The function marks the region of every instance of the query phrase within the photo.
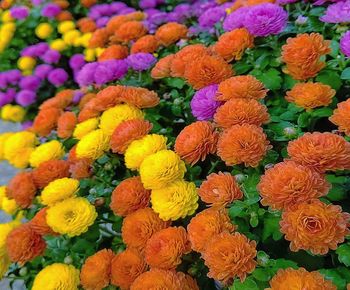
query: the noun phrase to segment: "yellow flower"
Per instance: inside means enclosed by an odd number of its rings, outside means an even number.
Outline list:
[[[6,186],[0,186],[0,209],[2,209],[2,201],[3,199],[6,195]]]
[[[102,114],[100,122],[100,127],[106,135],[107,135],[111,136],[114,130],[121,122],[132,119],[143,118],[143,112],[139,109],[133,106],[131,106],[127,104],[121,104],[107,110]]]
[[[69,178],[61,178],[55,180],[51,182],[45,187],[41,193],[41,202],[42,204],[50,206],[58,202],[71,197],[74,197],[79,187],[79,181],[75,179]]]
[[[198,196],[196,187],[194,183],[180,180],[174,182],[168,186],[161,189],[153,190],[152,189],[151,196],[152,207],[155,212],[159,214],[160,218],[166,221],[169,220],[176,220],[193,214],[198,207]]]
[[[36,276],[33,283],[32,290],[56,290],[60,289],[65,290],[77,290],[80,283],[79,274],[79,270],[74,267],[74,266],[61,263],[55,263],[45,267]]]
[[[69,45],[73,45],[76,39],[80,37],[81,35],[80,31],[76,30],[71,30],[69,31],[64,33],[62,37],[63,41],[67,44]]]
[[[7,22],[11,22],[15,20],[11,15],[10,10],[7,10],[3,11],[1,18],[2,22],[7,23]]]
[[[36,60],[34,58],[27,56],[23,56],[19,58],[17,62],[18,68],[24,71],[25,70],[32,70],[36,64]]]
[[[25,115],[25,110],[21,106],[8,104],[4,106],[3,105],[1,112],[1,118],[6,121],[18,122],[22,121]]]
[[[16,27],[15,23],[6,23],[4,24],[3,24],[1,28],[4,34],[5,33],[10,33],[8,34],[13,35],[14,31],[15,33]]]
[[[37,147],[33,152],[30,157],[30,165],[33,167],[37,167],[43,162],[51,160],[61,159],[65,153],[62,145],[59,141],[55,140],[52,140]]]
[[[90,62],[94,61],[96,57],[95,50],[96,49],[88,48],[84,50],[85,61]]]
[[[35,34],[41,39],[45,39],[49,37],[52,33],[53,31],[53,27],[48,23],[41,23],[36,27],[35,32]]]
[[[99,119],[97,118],[91,118],[89,119],[84,121],[76,125],[76,126],[73,133],[73,137],[80,140],[81,139],[86,135],[97,128],[99,123]]]
[[[57,28],[59,33],[63,34],[67,32],[75,29],[75,23],[72,21],[64,21],[59,23]]]
[[[86,48],[89,46],[89,42],[92,36],[92,33],[86,33],[82,35],[80,39],[81,45]]]
[[[2,279],[5,274],[8,270],[11,263],[9,256],[6,254],[2,255],[0,255],[0,280]]]
[[[0,134],[0,161],[4,159],[4,146],[7,139],[15,133],[9,132],[4,133]]]
[[[167,142],[167,138],[163,136],[155,134],[150,134],[152,135],[147,135],[140,139],[133,141],[128,147],[125,153],[125,163],[126,167],[133,170],[138,170],[143,160],[148,156],[157,152],[161,150],[167,149],[166,142]]]
[[[156,153],[149,156],[145,158],[140,167],[140,174],[141,180],[143,184],[146,189],[160,189],[167,186],[174,181],[183,178],[186,171],[185,164],[176,153],[170,150],[161,150]]]
[[[77,143],[76,152],[78,158],[88,158],[97,159],[103,155],[104,151],[107,151],[109,148],[109,137],[105,135],[101,129],[98,129],[91,132],[86,135]]]
[[[50,44],[51,49],[53,49],[59,51],[59,52],[65,50],[67,46],[65,42],[61,39],[57,39],[53,40]]]
[[[19,207],[14,199],[10,199],[6,197],[8,196],[4,196],[2,199],[1,207],[0,208],[6,213],[10,215],[12,215],[16,213],[18,211]]]
[[[6,254],[6,239],[9,233],[15,228],[20,225],[19,219],[18,221],[17,219],[10,222],[2,224],[0,224],[0,256],[2,256]]]
[[[105,50],[105,48],[101,48],[97,47],[99,48],[95,48],[95,53],[98,58]]]
[[[48,208],[47,213],[46,219],[49,226],[56,232],[62,234],[66,234],[71,237],[79,235],[87,231],[89,226],[93,224],[97,216],[97,214],[94,206],[90,204],[86,198],[78,197],[66,199]]]

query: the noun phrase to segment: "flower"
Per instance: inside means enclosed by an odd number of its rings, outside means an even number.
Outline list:
[[[23,56],[19,58],[17,62],[18,68],[22,70],[22,71],[31,70],[35,67],[36,61],[35,59],[29,56]]]
[[[145,262],[143,257],[137,250],[129,248],[118,254],[113,258],[111,266],[111,284],[112,284],[123,289],[129,289],[135,279],[147,270],[147,265]]]
[[[40,145],[31,153],[30,158],[30,165],[33,167],[38,167],[41,163],[50,160],[59,159],[65,154],[64,149],[62,145],[59,141],[55,140],[53,140],[46,143],[44,143]]]
[[[223,28],[226,32],[231,31],[235,29],[245,27],[244,22],[246,15],[250,8],[248,7],[241,7],[231,13],[227,15],[223,22]]]
[[[46,78],[49,72],[53,69],[51,65],[47,64],[41,64],[37,66],[36,67],[34,71],[34,75],[40,79],[42,80]]]
[[[341,52],[347,57],[350,57],[350,31],[348,31],[341,37],[340,42],[340,48]]]
[[[299,83],[295,84],[291,91],[287,91],[285,99],[289,102],[294,102],[297,106],[302,107],[306,109],[311,109],[322,106],[328,106],[332,101],[332,99],[336,93],[330,86],[320,83],[315,83],[310,82],[306,83]]]
[[[18,20],[22,20],[28,17],[29,15],[29,9],[25,6],[15,6],[10,9],[10,14],[13,18]]]
[[[39,135],[42,136],[46,136],[50,134],[52,130],[56,127],[58,119],[61,114],[61,110],[57,108],[53,107],[51,107],[40,110],[36,117],[35,117],[33,125],[33,131]]]
[[[76,149],[76,153],[78,158],[86,158],[97,159],[103,155],[104,151],[108,150],[109,144],[109,140],[108,136],[106,136],[102,129],[98,129],[89,133],[82,137],[82,138],[78,143]]]
[[[84,289],[101,289],[108,286],[110,282],[111,274],[111,269],[112,261],[114,257],[114,253],[109,249],[103,249],[88,257],[82,266],[80,274],[80,282]]]
[[[198,191],[198,193],[202,201],[213,206],[224,206],[231,203],[235,200],[239,200],[244,196],[236,181],[235,177],[228,173],[218,172],[220,173],[213,173],[207,176],[206,180],[202,183]]]
[[[175,271],[166,270],[158,269],[152,269],[149,271],[145,272],[136,278],[132,285],[131,284],[130,290],[158,289],[161,288],[175,290],[184,290],[184,285],[177,275]]]
[[[70,237],[77,236],[87,231],[89,226],[93,224],[97,216],[97,214],[94,206],[90,204],[88,200],[84,198],[80,197],[72,197],[74,198],[69,198],[57,203],[50,207],[47,211],[47,224],[56,232],[62,234],[66,234]]]
[[[183,38],[186,38],[188,30],[186,26],[185,25],[174,22],[169,22],[165,24],[164,24],[157,29],[155,35],[155,36],[159,41],[160,44],[166,47],[167,47],[174,43]]]
[[[42,60],[46,63],[51,64],[57,64],[59,61],[61,56],[59,52],[55,50],[51,49],[48,49],[44,54],[40,56]],[[52,79],[54,80],[57,78],[61,79],[62,71],[66,74],[64,70],[58,68],[54,70],[51,71],[52,75]],[[55,83],[53,82],[49,81],[53,84]],[[52,72],[54,71],[54,73]],[[49,75],[48,76],[49,78]]]
[[[128,42],[133,40],[137,40],[139,38],[143,36],[147,33],[147,30],[143,23],[138,21],[129,21],[120,25],[120,26],[114,33],[117,39],[122,42]]]
[[[30,105],[34,103],[36,99],[36,95],[35,92],[27,90],[22,90],[16,94],[16,102],[20,105],[25,107]]]
[[[333,250],[337,249],[338,244],[344,242],[345,236],[350,233],[349,224],[350,218],[350,214],[346,213],[343,213],[341,208],[342,207],[330,204],[328,205],[318,200],[311,201],[313,202],[299,204],[296,208],[292,210],[284,211],[280,223],[280,231],[284,234],[286,240],[291,241],[290,245],[290,249],[295,252],[301,249],[310,251],[315,255],[322,255],[327,254],[330,249]]]
[[[248,166],[256,167],[266,154],[271,147],[262,129],[254,125],[246,124],[240,125],[235,125],[224,131],[219,138],[217,148],[217,153],[220,158],[229,166],[235,165],[243,163]]]
[[[99,62],[108,60],[117,59],[123,59],[127,57],[128,55],[128,50],[126,46],[118,45],[111,45],[105,49],[99,57],[98,60]]]
[[[60,68],[55,68],[57,69],[53,69],[48,75],[48,80],[49,82],[57,87],[58,87],[64,84],[68,79],[68,75],[64,69]]]
[[[258,126],[269,122],[269,115],[267,111],[267,106],[260,104],[256,99],[244,99],[232,98],[224,104],[218,108],[214,116],[214,121],[221,127],[225,129],[229,128],[235,125],[250,124]]]
[[[146,190],[143,185],[139,176],[134,176],[136,177],[131,177],[124,180],[113,190],[111,198],[111,202],[110,207],[115,214],[119,216],[126,216],[139,209],[147,207],[149,203],[151,194],[150,190]]]
[[[327,23],[348,23],[350,20],[350,16],[348,12],[349,10],[350,5],[349,1],[335,1],[333,2],[338,2],[328,6],[326,10],[324,15],[320,17],[320,20]]]
[[[241,59],[244,52],[247,48],[253,48],[254,44],[254,37],[249,33],[247,29],[243,28],[238,28],[228,32],[221,35],[218,40],[213,47],[213,50],[227,61],[237,60]]]
[[[44,208],[43,208],[39,211],[36,214],[29,223],[30,223],[31,228],[37,233],[40,235],[44,236],[45,235],[57,235],[48,225],[46,221],[47,210],[48,208],[46,207]]]
[[[146,244],[150,237],[156,232],[167,227],[168,227],[169,223],[162,220],[159,217],[151,208],[143,208],[145,209],[140,209],[128,215],[124,218],[121,231],[122,231],[122,235],[123,241],[127,246],[129,248],[134,248],[142,252],[143,252]]]
[[[89,42],[89,48],[93,48],[104,47],[108,40],[109,39],[109,35],[107,29],[103,28],[102,28],[95,30],[92,35]]]
[[[71,137],[75,128],[77,122],[77,118],[75,114],[75,113],[67,111],[60,116],[57,121],[57,133],[58,137],[65,139]]]
[[[329,119],[332,123],[338,126],[338,130],[345,132],[346,135],[350,136],[350,114],[349,116],[350,108],[350,99],[346,99],[348,100],[341,102],[337,104],[337,109],[333,110],[333,114]]]
[[[169,228],[162,229],[152,235],[152,236],[147,242],[145,250],[145,259],[147,263],[151,268],[168,269],[174,269],[181,263],[181,259],[182,255],[189,253],[191,249],[187,236],[186,230],[182,227],[167,227]]]
[[[284,161],[265,171],[265,175],[262,176],[257,188],[262,198],[261,203],[265,206],[270,206],[274,209],[282,210],[291,208],[301,203],[309,201],[318,198],[327,194],[331,186],[322,175],[305,166],[299,164],[293,161]]]
[[[178,135],[176,139],[174,148],[176,153],[184,160],[192,165],[198,162],[199,160],[204,161],[208,154],[214,154],[216,151],[216,146],[218,138],[218,134],[215,130],[212,124],[206,121],[197,121],[185,127]]]
[[[35,91],[40,87],[41,80],[38,77],[34,76],[26,76],[22,78],[21,79],[19,83],[20,88],[24,90]]]
[[[265,290],[277,290],[281,289],[290,290],[302,287],[305,289],[335,290],[338,288],[331,282],[327,280],[317,271],[309,272],[302,268],[296,269],[288,268],[286,269],[279,269],[274,277],[270,280],[269,285],[270,283],[270,287]]]
[[[210,85],[199,90],[195,93],[192,99],[190,104],[192,113],[197,119],[201,121],[208,120],[212,119],[217,109],[221,104],[221,102],[216,101],[215,97],[217,92],[218,86],[219,85]]]
[[[174,58],[174,56],[175,55],[171,54],[160,59],[156,64],[151,71],[151,77],[154,79],[159,79],[170,76],[171,68],[171,63]]]
[[[53,18],[61,12],[61,7],[54,3],[48,3],[42,8],[41,13],[42,16],[50,18]]]
[[[46,248],[46,243],[42,237],[32,229],[29,223],[18,226],[14,229],[7,235],[6,242],[6,249],[11,261],[20,263],[22,265],[31,260],[43,254]]]
[[[226,14],[224,9],[221,7],[214,7],[207,9],[204,13],[200,15],[198,19],[198,23],[200,27],[210,29],[214,27],[214,25],[222,19],[224,18],[225,14]]]
[[[0,160],[3,160],[5,158],[4,155],[4,149],[6,140],[14,134],[13,132],[7,132],[0,134]]]
[[[18,205],[22,208],[26,208],[30,207],[34,199],[37,189],[34,183],[31,172],[20,172],[13,177],[10,181],[7,187],[6,193],[8,197],[15,200]]]
[[[73,132],[73,137],[80,140],[81,139],[86,135],[91,132],[98,128],[99,120],[98,118],[91,118],[77,124]]]
[[[254,271],[257,263],[254,259],[257,253],[256,248],[256,242],[248,240],[248,238],[242,234],[238,233],[231,234],[227,232],[223,232],[213,237],[208,243],[205,251],[202,256],[205,264],[209,269],[208,277],[227,283],[230,279],[238,277],[241,281],[245,281],[246,275]]]
[[[49,37],[52,33],[53,31],[53,27],[48,23],[41,23],[36,27],[35,32],[35,34],[41,39],[45,39]]]
[[[307,133],[295,140],[288,143],[287,149],[288,153],[292,160],[321,172],[329,170],[339,170],[350,169],[350,143],[348,142],[342,137],[338,135],[327,132],[322,133],[315,132],[313,133]]]
[[[135,53],[128,56],[127,58],[127,62],[129,66],[130,67],[134,70],[137,71],[143,71],[148,69],[154,65],[156,61],[156,58],[150,53],[138,52],[140,53]]]
[[[2,256],[7,255],[6,242],[7,237],[10,232],[14,229],[20,225],[19,219],[16,219],[12,221],[7,223],[1,223],[0,226],[0,256]]]
[[[153,53],[157,50],[159,46],[159,42],[156,36],[152,35],[147,35],[143,36],[134,42],[131,47],[130,52],[133,54],[142,52],[145,53]]]
[[[85,64],[86,63],[84,59],[84,55],[82,54],[74,54],[69,60],[69,66],[74,70],[78,70],[82,68]]]
[[[74,197],[79,188],[79,181],[75,179],[64,177],[66,178],[57,179],[53,181],[52,181],[42,190],[41,195],[41,202],[42,204],[50,206],[55,204],[56,203],[68,198]]]
[[[48,185],[51,181],[69,176],[69,164],[67,161],[63,160],[51,160],[43,162],[42,161],[39,166],[32,171],[32,177],[35,184],[39,189],[43,188]]]
[[[5,121],[19,122],[22,121],[26,113],[24,109],[21,107],[17,105],[6,104],[6,105],[1,108],[1,119],[3,119]]]
[[[66,290],[76,290],[80,284],[79,277],[79,271],[74,266],[61,263],[54,263],[48,266],[47,266],[38,273],[35,278],[33,283],[32,290],[41,290],[43,289],[52,290],[56,289],[60,287]]]

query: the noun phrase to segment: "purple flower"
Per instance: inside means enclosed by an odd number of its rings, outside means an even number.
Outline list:
[[[109,7],[111,12],[114,14],[127,7],[128,6],[124,3],[120,2],[114,2],[109,5],[111,7]]]
[[[47,64],[41,64],[37,66],[34,71],[34,75],[41,79],[42,80],[46,78],[49,73],[53,68],[51,65]]]
[[[211,28],[218,22],[223,18],[225,17],[226,13],[224,9],[221,8],[223,7],[214,7],[216,8],[211,8],[206,11],[199,17],[198,22],[201,27],[206,28]]]
[[[263,36],[274,35],[278,34],[284,30],[288,17],[288,13],[279,6],[274,4],[269,3],[259,4],[261,5],[252,6],[248,11],[244,20],[244,24],[248,31],[255,36]]]
[[[5,92],[0,92],[0,107],[1,107],[9,103],[13,102],[14,99],[16,94],[16,90],[14,88],[10,88]]]
[[[19,105],[24,106],[28,106],[34,103],[36,98],[36,96],[35,92],[27,90],[23,90],[18,93],[17,93],[16,97],[16,101]]]
[[[28,17],[29,13],[29,9],[25,6],[15,6],[10,9],[10,13],[12,17],[18,20],[22,20]]]
[[[341,37],[340,42],[340,49],[343,54],[348,57],[350,57],[350,30],[349,30]]]
[[[105,61],[106,65],[109,65],[113,70],[113,78],[114,80],[123,78],[127,73],[128,71],[128,65],[126,60],[107,60],[109,61]]]
[[[64,69],[60,68],[57,68],[53,70],[48,74],[48,80],[49,82],[57,87],[63,85],[68,79],[68,75]]]
[[[215,98],[218,87],[218,85],[211,85],[201,89],[196,92],[190,104],[193,116],[194,116],[199,120],[211,120],[213,117],[217,109],[221,104],[221,102],[216,101]]]
[[[308,20],[308,17],[307,17],[300,15],[299,15],[295,21],[295,25],[296,24],[301,26],[306,24]]]
[[[33,121],[26,121],[21,124],[21,128],[22,130],[26,130],[32,126],[33,125]]]
[[[49,46],[47,43],[43,42],[42,42],[35,45],[32,45],[25,48],[21,51],[21,56],[25,56],[38,57],[42,56],[48,49],[49,51]]]
[[[84,65],[85,63],[85,59],[83,54],[76,54],[72,56],[69,61],[69,65],[73,70],[77,70],[81,69]]]
[[[41,84],[41,80],[39,77],[35,76],[26,76],[22,78],[19,84],[19,87],[23,90],[35,91],[39,88]]]
[[[87,86],[92,84],[94,80],[94,74],[98,64],[97,62],[92,62],[94,63],[89,63],[84,65],[80,71],[78,73],[76,77],[76,80],[80,87],[82,87]]]
[[[156,59],[152,54],[148,53],[134,53],[136,54],[132,54],[127,57],[127,62],[129,66],[133,69],[137,71],[141,71],[149,69],[156,61]]]
[[[22,75],[20,71],[16,69],[14,69],[5,72],[7,82],[12,85],[16,85],[21,78]]]
[[[135,12],[137,11],[135,9],[130,7],[126,7],[126,8],[120,10],[120,15],[124,15]]]
[[[145,9],[151,8],[155,8],[157,4],[157,1],[155,0],[140,0],[139,3],[140,8]]]
[[[81,99],[84,95],[84,93],[82,91],[78,90],[77,89],[74,93],[73,97],[72,102],[75,104],[79,103]]]
[[[320,20],[327,23],[346,23],[350,22],[350,0],[348,0],[348,1],[335,3],[329,6],[328,7],[325,13],[326,14],[321,17],[320,16]]]
[[[53,18],[61,12],[61,8],[57,4],[51,3],[47,4],[46,4],[41,11],[41,15],[45,17],[52,18]]]
[[[113,80],[114,78],[114,74],[113,70],[109,65],[102,63],[100,63],[97,67],[94,74],[94,81],[97,85],[101,85],[109,82]]]
[[[108,22],[110,18],[106,16],[104,17],[99,18],[96,22],[96,26],[99,28],[101,28],[107,25]]]
[[[226,32],[231,31],[237,28],[241,28],[244,27],[244,22],[246,15],[249,10],[249,7],[242,7],[227,15],[223,23],[223,28]]]
[[[0,73],[0,89],[5,89],[8,85],[7,80],[6,73],[4,72],[5,73]]]
[[[41,59],[45,62],[49,64],[58,63],[60,59],[61,56],[59,52],[55,50],[49,49],[41,56]]]

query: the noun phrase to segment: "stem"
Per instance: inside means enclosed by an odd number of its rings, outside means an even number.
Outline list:
[[[212,164],[212,165],[208,172],[208,175],[211,174],[219,163],[221,161],[217,160],[213,163]]]

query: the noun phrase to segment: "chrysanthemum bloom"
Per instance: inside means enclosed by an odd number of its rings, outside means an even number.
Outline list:
[[[346,135],[350,136],[350,99],[347,99],[346,101],[338,103],[337,105],[337,109],[334,110],[332,115],[329,119],[332,123],[338,126],[338,130],[342,132],[345,132]]]
[[[40,235],[44,236],[45,235],[57,235],[48,225],[46,221],[46,212],[48,208],[46,207],[44,208],[43,208],[38,212],[36,214],[29,223],[34,231]]]
[[[160,218],[164,220],[176,220],[180,218],[184,218],[189,215],[192,215],[198,207],[198,195],[196,187],[193,182],[187,182],[183,180],[177,180],[167,186],[160,189],[156,189],[152,190],[151,195],[151,199],[152,207],[155,212],[159,214]]]
[[[12,221],[7,223],[1,223],[0,226],[0,256],[4,256],[6,254],[7,256],[6,241],[7,237],[10,232],[21,224],[19,220],[20,219],[16,219]]]
[[[143,252],[146,244],[150,237],[156,232],[167,227],[168,227],[169,223],[162,220],[159,217],[151,208],[143,208],[145,209],[140,209],[126,216],[123,221],[122,230],[122,235],[123,241],[129,248],[133,248],[137,249],[142,252]]]
[[[47,211],[47,224],[56,232],[62,234],[66,234],[70,237],[77,236],[87,231],[89,226],[93,224],[97,216],[97,214],[94,206],[90,204],[88,200],[84,198],[80,197],[66,199],[53,205]]]
[[[98,129],[89,133],[82,138],[78,143],[76,149],[76,153],[78,158],[89,158],[94,160],[99,158],[99,157],[103,155],[104,151],[108,150],[109,144],[109,137],[105,135],[102,129]]]
[[[118,41],[124,42],[128,42],[132,40],[136,40],[141,37],[145,35],[147,33],[147,29],[143,24],[142,22],[136,21],[130,21],[123,23],[115,32],[115,36]]]
[[[114,253],[109,249],[104,249],[97,252],[93,255],[87,258],[82,266],[80,274],[80,282],[84,289],[102,289],[110,284],[111,272],[111,264],[114,257]]]
[[[146,53],[153,53],[157,50],[159,46],[159,42],[157,38],[153,35],[145,35],[137,40],[131,47],[131,53],[137,53],[141,52]]]
[[[267,152],[271,147],[268,140],[266,136],[261,128],[254,125],[246,124],[240,125],[235,125],[228,129],[223,132],[219,139],[217,147],[218,147],[217,154],[228,166],[240,164],[244,163],[246,167],[247,166],[256,167],[263,158]]]
[[[142,138],[147,135],[153,126],[149,121],[141,119],[133,119],[124,121],[117,126],[114,131],[111,137],[110,144],[111,150],[115,153],[124,154],[129,145],[134,141]]]
[[[174,22],[170,22],[165,24],[164,24],[158,28],[155,34],[155,37],[159,40],[160,44],[167,47],[174,43],[183,38],[186,38],[188,30],[186,26],[185,25]]]
[[[112,193],[110,207],[115,214],[121,216],[125,216],[132,213],[139,209],[144,208],[148,206],[150,200],[150,196],[151,192],[143,187],[143,185],[139,176],[134,176],[136,177],[131,177],[124,180],[116,187]]]
[[[210,208],[200,212],[194,217],[191,220],[187,227],[188,235],[189,241],[190,239],[192,249],[198,252],[203,253],[205,250],[209,241],[218,234],[222,232],[227,232],[231,233],[235,230],[235,226],[231,222],[226,209],[222,208]]]
[[[254,44],[254,37],[250,34],[246,28],[239,28],[225,33],[220,36],[218,40],[213,47],[214,51],[226,60],[226,61],[239,60],[243,57],[242,56],[247,48],[253,48]]]
[[[55,140],[53,140],[46,143],[44,143],[40,145],[36,148],[35,149],[30,156],[30,165],[33,167],[37,167],[43,162],[51,160],[56,160],[62,158],[64,154],[64,149],[62,145],[59,141]]]
[[[6,195],[10,198],[14,199],[18,205],[23,208],[27,208],[31,206],[37,190],[31,172],[21,172],[14,176],[10,181],[7,187],[6,191]]]
[[[307,83],[299,83],[295,84],[291,90],[287,92],[285,97],[288,102],[292,102],[296,104],[296,105],[305,109],[311,109],[322,106],[327,106],[331,103],[336,91],[329,86],[321,83],[315,83],[309,82]]]
[[[350,5],[349,1],[331,1],[333,2],[337,2],[333,4],[328,6],[323,16],[319,17],[322,22],[331,23],[339,23],[345,25],[350,21],[350,16],[348,12]],[[323,1],[318,1],[316,2],[321,2],[320,5],[324,4]]]
[[[91,132],[97,128],[99,123],[99,119],[97,118],[91,118],[77,124],[73,132],[73,137],[80,140],[81,139],[86,135]]]
[[[41,195],[41,202],[42,204],[50,206],[58,202],[71,197],[74,197],[79,188],[79,181],[75,179],[69,178],[60,178],[62,179],[57,179],[51,182],[42,190]]]
[[[128,55],[128,50],[126,46],[120,45],[112,45],[108,47],[107,47],[98,58],[98,61],[104,61],[114,59],[123,59],[127,57]]]
[[[72,178],[78,179],[79,180],[81,179],[90,177],[92,172],[91,170],[92,162],[93,164],[93,159],[87,158],[78,158],[76,155],[76,146],[74,146],[70,151],[68,157],[69,167],[69,171],[71,174]]]
[[[77,290],[80,283],[79,275],[79,271],[74,266],[61,263],[54,263],[48,266],[47,266],[36,275],[33,285],[32,290],[41,290],[43,289],[52,290],[61,288],[67,290]]]
[[[43,102],[40,106],[40,110],[45,110],[51,108],[61,109],[63,110],[64,109],[71,104],[74,96],[74,90],[69,89],[65,89],[56,94],[54,97],[47,100]],[[45,123],[45,117],[41,122]],[[53,115],[56,112],[52,111]]]
[[[34,231],[30,224],[26,223],[12,230],[8,235],[6,239],[6,244],[7,252],[12,262],[17,262],[22,265],[31,260],[43,254],[46,248],[46,243],[40,234]]]
[[[262,176],[257,188],[262,198],[261,203],[265,206],[270,206],[274,209],[282,210],[285,209],[289,209],[301,203],[316,199],[327,194],[331,186],[322,175],[305,166],[299,164],[293,161],[284,161],[265,171],[265,175]]]
[[[176,272],[177,276],[180,281],[181,286],[182,284],[182,289],[185,290],[199,290],[198,284],[197,284],[196,280],[189,275],[181,272]]]
[[[89,42],[89,48],[92,48],[105,47],[106,43],[107,43],[109,38],[109,34],[106,28],[102,28],[94,31],[91,38]]]
[[[119,28],[121,25],[131,20],[132,19],[127,19],[129,18],[125,15],[118,15],[111,17],[107,24],[106,27],[107,30],[110,35],[114,34]]]
[[[184,290],[183,285],[180,280],[175,271],[166,270],[158,269],[153,269],[146,272],[137,277],[131,286],[129,290],[136,290],[155,289],[159,289],[164,288],[162,289],[180,290]]]
[[[140,169],[140,174],[142,182],[146,189],[159,189],[164,187],[176,180],[183,178],[186,171],[186,167],[185,164],[176,153],[170,150],[161,150],[145,158],[141,164]]]
[[[327,132],[322,133],[318,132],[307,133],[295,140],[289,142],[287,149],[289,156],[295,161],[301,164],[322,172],[329,170],[339,170],[350,169],[350,143],[348,142],[342,137],[338,135]]]
[[[186,230],[182,227],[169,227],[161,230],[152,235],[152,236],[147,242],[145,250],[145,259],[147,263],[151,268],[170,269],[174,269],[181,263],[181,259],[182,255],[189,253],[191,249]]]
[[[140,52],[141,53],[137,53],[129,55],[126,60],[128,65],[132,70],[140,72],[140,71],[144,71],[150,68],[155,64],[157,60],[153,54]]]
[[[186,66],[185,75],[184,75],[186,80],[193,88],[197,90],[209,85],[218,84],[223,81],[229,78],[233,75],[233,71],[230,65],[224,61],[221,57],[205,55],[195,61],[191,62]]]
[[[72,112],[65,112],[58,118],[57,125],[57,133],[58,137],[63,138],[63,139],[71,137],[77,122],[77,118],[75,114]]]
[[[312,33],[310,34],[301,34],[294,38],[288,38],[286,43],[282,48],[282,61],[286,63],[286,67],[285,72],[291,75],[294,79],[299,80],[305,80],[309,78],[315,77],[320,70],[325,67],[325,62],[320,60],[321,57],[331,52],[330,45],[330,41],[325,41],[321,35],[316,33]]]
[[[82,33],[86,33],[93,32],[95,31],[97,27],[95,21],[92,19],[87,17],[83,17],[85,18],[82,18],[77,21],[77,25],[79,29]]]
[[[236,181],[234,176],[228,173],[219,172],[218,174],[214,173],[210,174],[207,178],[201,185],[198,191],[199,197],[200,195],[201,200],[210,205],[215,206],[224,206],[231,203],[235,200],[239,200],[244,196]]]
[[[350,57],[350,31],[348,31],[341,37],[340,42],[340,49],[343,54],[348,57]]]
[[[156,107],[154,106],[158,105],[160,100],[157,93],[141,87],[135,87],[127,86],[123,88],[121,93],[118,97],[118,101],[126,103],[139,109]]]
[[[155,65],[151,71],[151,77],[154,79],[159,79],[167,77],[170,77],[171,69],[171,63],[174,58],[174,54],[171,54],[167,56],[160,59]]]
[[[61,110],[56,108],[46,108],[48,109],[43,109],[39,111],[38,115],[35,117],[33,125],[33,131],[39,135],[42,136],[46,136],[50,134],[52,130],[56,127],[57,123],[57,121],[61,113]]]
[[[51,160],[42,163],[35,169],[32,172],[32,177],[36,186],[40,189],[45,187],[47,185],[52,181],[56,179],[67,177],[69,176],[69,164],[67,161],[61,160]]]
[[[265,290],[279,290],[308,289],[331,290],[336,290],[337,288],[332,282],[327,280],[317,271],[309,272],[302,268],[296,269],[289,268],[285,269],[279,269],[274,277],[270,280],[269,285],[270,283],[270,287]]]
[[[185,127],[179,134],[176,139],[174,148],[176,153],[186,162],[193,165],[199,161],[199,160],[204,161],[207,155],[216,153],[216,146],[218,138],[218,134],[215,130],[214,126],[210,123],[206,121],[197,121]]]
[[[127,249],[122,252],[116,255],[113,259],[111,263],[111,284],[112,284],[123,289],[129,289],[135,279],[147,270],[147,265],[142,255],[135,249]]]
[[[233,279],[237,277],[242,281],[244,281],[247,275],[254,271],[257,263],[254,259],[257,253],[256,248],[256,242],[248,240],[248,238],[242,234],[238,233],[231,234],[227,232],[223,232],[213,237],[207,244],[206,249],[202,255],[205,264],[209,269],[208,277],[218,280],[226,284]]]
[[[13,132],[8,132],[0,134],[0,160],[3,160],[4,158],[4,149],[6,140],[14,134]]]
[[[260,103],[254,99],[243,99],[233,98],[218,108],[214,116],[214,121],[221,127],[225,129],[232,127],[234,125],[250,124],[260,126],[269,122],[269,115],[266,106]]]

